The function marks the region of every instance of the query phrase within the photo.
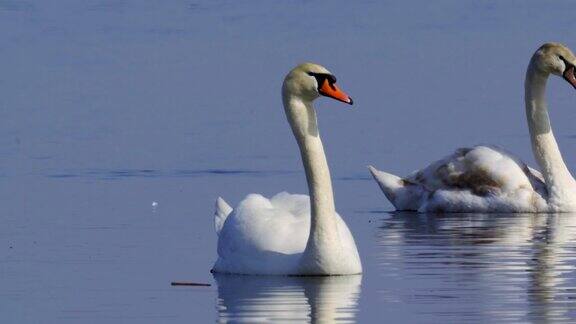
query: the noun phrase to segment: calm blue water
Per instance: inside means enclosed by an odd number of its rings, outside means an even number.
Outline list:
[[[523,76],[530,54],[544,41],[561,41],[576,50],[572,31],[576,28],[571,1],[557,1],[553,5],[532,1],[487,2],[483,1],[250,1],[34,1],[0,0],[0,318],[7,323],[174,323],[276,320],[440,323],[493,321],[526,322],[574,322],[576,315],[576,215],[422,215],[389,213],[391,207],[367,174],[366,164],[403,175],[464,145],[487,143],[500,145],[533,165],[523,110]],[[216,240],[212,222],[213,202],[219,194],[235,205],[248,193],[307,192],[295,143],[285,121],[279,96],[282,77],[291,67],[304,60],[321,63],[336,73],[340,85],[356,100],[353,108],[322,98],[317,103],[320,125],[333,176],[337,206],[356,238],[365,269],[363,276],[328,278],[288,278],[214,277],[208,272],[215,258]],[[549,83],[549,103],[554,128],[568,165],[576,165],[575,92],[562,81],[556,78]],[[211,287],[170,287],[171,280],[210,283]]]

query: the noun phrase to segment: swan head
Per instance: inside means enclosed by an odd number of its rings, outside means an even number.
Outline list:
[[[306,101],[312,101],[321,96],[329,97],[353,105],[353,100],[336,85],[336,78],[332,73],[322,66],[314,63],[304,63],[297,66],[288,73],[284,80],[282,91],[286,95],[296,96]]]
[[[546,43],[537,50],[533,57],[533,62],[538,70],[546,74],[550,73],[562,77],[576,89],[576,57],[569,48],[562,44],[558,43]]]

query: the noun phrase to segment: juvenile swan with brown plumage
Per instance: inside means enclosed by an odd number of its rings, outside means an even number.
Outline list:
[[[550,74],[561,76],[576,89],[576,79],[575,72],[576,58],[570,49],[559,43],[548,43],[541,46],[532,56],[527,70],[525,82],[525,100],[526,112],[533,152],[541,171],[535,171],[517,158],[498,148],[487,146],[479,146],[459,149],[454,153],[407,177],[403,178],[369,167],[370,171],[384,193],[397,210],[410,210],[422,212],[567,212],[576,211],[576,183],[565,164],[552,131],[545,99],[545,90],[547,81]]]

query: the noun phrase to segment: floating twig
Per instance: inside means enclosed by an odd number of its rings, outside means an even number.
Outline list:
[[[171,286],[195,286],[206,287],[210,287],[211,285],[212,284],[205,283],[187,282],[171,282]]]

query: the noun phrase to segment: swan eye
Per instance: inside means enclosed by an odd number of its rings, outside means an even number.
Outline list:
[[[328,80],[330,84],[332,84],[336,83],[337,80],[335,76],[328,74],[327,73],[326,77]]]
[[[336,77],[330,74],[325,73],[321,73],[307,72],[307,74],[314,77],[317,81],[318,86],[319,88],[323,85],[325,80],[327,80],[330,87],[335,90],[336,89],[334,85],[337,81]]]
[[[574,66],[573,64],[568,62],[562,55],[559,55],[560,60],[564,63],[565,67],[564,66],[565,71],[569,69],[567,68]]]

